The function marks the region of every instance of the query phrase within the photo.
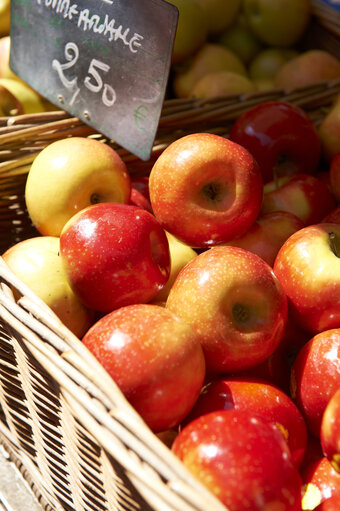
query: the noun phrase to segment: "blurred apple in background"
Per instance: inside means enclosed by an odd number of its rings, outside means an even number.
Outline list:
[[[89,307],[101,312],[109,312],[119,307],[136,303],[145,303],[153,299],[166,283],[170,273],[170,260],[169,245],[165,232],[151,213],[137,206],[110,202],[96,204],[83,209],[71,217],[62,230],[60,238],[60,252],[66,274],[72,288],[82,302]]]
[[[294,58],[291,59],[282,66],[278,72],[275,79],[275,86],[280,88],[289,89],[294,89],[300,87],[308,86],[318,82],[332,80],[340,77],[340,60],[328,51],[319,49],[313,49],[304,52]]]
[[[261,208],[263,193],[263,184],[259,168],[255,160],[247,150],[223,137],[208,133],[196,133],[179,138],[165,149],[155,162],[151,170],[149,181],[150,199],[154,214],[165,230],[193,248],[202,248],[226,242],[247,231],[256,219]]]
[[[339,94],[331,105],[329,110],[323,118],[318,128],[318,131],[322,146],[322,153],[325,160],[327,162],[330,164],[332,160],[340,150],[340,96]]]
[[[245,66],[237,54],[220,44],[210,42],[206,42],[192,57],[184,67],[174,72],[172,82],[173,89],[176,97],[181,98],[189,97],[196,83],[206,74],[217,71],[229,71],[234,72],[243,76],[247,76],[247,71]]]
[[[338,203],[340,202],[340,151],[338,151],[331,160],[329,168],[329,177],[330,187],[331,191]]]
[[[333,223],[321,223],[305,227],[290,236],[280,249],[274,263],[274,271],[282,286],[288,298],[290,306],[290,311],[300,326],[313,334],[332,328],[340,328],[340,225]]]
[[[323,453],[329,460],[335,470],[340,473],[340,386],[330,399],[324,411],[322,418],[320,432],[320,439]]]
[[[9,78],[0,78],[0,86],[7,89],[21,104],[24,112],[26,114],[44,112],[45,108],[42,100],[39,94],[34,90],[27,84],[21,80]]]
[[[208,29],[206,14],[200,3],[200,0],[168,0],[169,2],[177,7],[179,15],[177,28],[172,55],[172,65],[178,65],[191,56],[194,52],[198,50],[207,39]]]
[[[298,51],[290,48],[265,48],[258,52],[249,63],[248,71],[250,79],[254,82],[259,90],[264,90],[264,84],[267,84],[267,88],[274,88],[275,84],[275,78],[279,70],[285,63],[298,55]]]
[[[58,140],[47,145],[35,158],[28,173],[25,191],[25,197],[28,213],[34,225],[41,234],[46,235],[59,236],[64,225],[74,214],[92,204],[100,202],[113,202],[128,203],[130,199],[131,187],[131,182],[125,163],[114,149],[98,140],[84,137],[72,137]]]
[[[191,326],[202,345],[206,358],[207,370],[210,375],[237,371],[259,364],[272,354],[281,340],[287,320],[287,306],[286,297],[279,282],[269,265],[256,255],[246,250],[231,246],[218,246],[201,253],[184,267],[173,284],[166,303],[167,307]]]
[[[197,81],[191,92],[191,97],[202,98],[210,98],[233,94],[243,94],[255,91],[255,86],[253,82],[245,76],[229,71],[215,71],[205,75]]]
[[[340,224],[340,205],[339,205],[331,211],[322,221],[324,223],[335,223]]]
[[[5,87],[0,85],[0,116],[11,116],[23,114],[24,110],[22,105],[20,101]]]
[[[243,0],[243,12],[247,22],[258,39],[269,46],[287,47],[295,45],[302,36],[310,20],[311,12],[311,5],[310,0]]]
[[[264,192],[262,208],[261,210],[262,214],[277,211],[286,211],[293,214],[303,221],[305,226],[320,222],[336,207],[336,200],[326,184],[322,181],[311,175],[299,173],[291,176],[280,178],[275,182],[269,182],[264,185]]]
[[[197,399],[203,384],[205,375],[205,363],[202,349],[190,327],[179,319],[170,311],[157,305],[145,304],[138,304],[120,308],[104,316],[95,323],[82,339],[83,343],[95,356],[115,381],[126,397],[153,431],[161,432],[178,424],[189,412]]]
[[[321,144],[318,133],[314,124],[303,109],[295,105],[281,101],[264,101],[241,114],[231,127],[229,139],[245,147],[252,154],[259,164],[264,182],[272,181],[281,176],[299,173],[315,174],[318,166],[321,153]]]
[[[42,236],[27,239],[14,245],[5,252],[2,256],[5,261],[14,274],[19,278],[40,298],[46,303],[65,325],[78,337],[82,337],[94,321],[94,312],[84,306],[72,290],[68,282],[63,268],[59,250],[59,237]]]
[[[190,423],[179,432],[172,445],[172,450],[190,471],[231,511],[243,511],[247,508],[253,511],[275,510],[301,511],[301,479],[297,468],[293,465],[288,445],[281,431],[261,416],[241,410],[222,410],[203,415]]]
[[[264,214],[260,214],[254,224],[242,235],[225,244],[239,247],[250,251],[256,254],[271,266],[273,266],[277,253],[283,244],[289,237],[293,233],[304,227],[303,221],[295,215],[286,211],[277,211]]]
[[[10,49],[11,39],[9,35],[0,38],[0,78],[7,78],[21,80],[11,69],[9,64],[10,58]]]
[[[10,32],[10,0],[0,0],[0,36],[5,36],[9,34]]]
[[[218,37],[217,42],[228,48],[238,55],[238,56],[247,67],[252,60],[262,49],[262,43],[253,34],[245,20],[243,13],[239,13],[233,25],[223,31]]]
[[[211,38],[219,34],[229,27],[233,25],[241,9],[242,0],[198,0],[205,13],[208,30],[208,36]]]

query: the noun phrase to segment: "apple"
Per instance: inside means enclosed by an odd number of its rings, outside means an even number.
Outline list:
[[[247,231],[257,218],[261,207],[263,194],[263,184],[259,167],[250,153],[240,145],[236,144],[221,136],[208,133],[194,133],[182,137],[171,143],[159,156],[152,167],[149,178],[150,200],[154,214],[162,226],[181,241],[194,248],[205,248],[228,241]]]
[[[168,280],[164,286],[157,294],[153,300],[154,301],[162,303],[166,302],[167,297],[174,282],[182,268],[189,262],[197,256],[197,252],[189,246],[187,244],[183,243],[171,234],[165,231],[169,243],[170,259],[171,266],[170,267],[170,274]]]
[[[205,362],[202,349],[190,327],[165,308],[157,305],[147,304],[136,304],[122,307],[105,315],[96,322],[83,337],[82,342],[94,355],[118,385],[125,396],[153,431],[160,432],[175,426],[187,415],[197,399],[203,384],[205,375]]]
[[[275,85],[280,88],[287,89],[294,89],[309,86],[315,83],[336,79],[340,77],[340,60],[328,51],[320,49],[312,49],[303,52],[283,65],[278,72],[275,78]]]
[[[335,223],[340,224],[340,205],[338,205],[322,220],[322,222],[327,223]]]
[[[252,252],[234,246],[218,246],[200,253],[182,269],[172,286],[165,306],[185,321],[192,327],[203,347],[209,376],[242,370],[259,364],[272,354],[281,340],[287,319],[287,306],[286,297],[270,266]]]
[[[63,138],[49,144],[37,154],[29,170],[26,183],[25,197],[28,213],[33,223],[39,232],[44,235],[59,236],[64,225],[74,214],[88,206],[100,202],[111,202],[128,203],[130,199],[131,187],[130,177],[124,162],[114,149],[98,140],[84,137],[72,137],[70,138]]]
[[[315,510],[323,503],[332,498],[340,498],[340,474],[336,471],[334,469],[328,459],[324,456],[319,459],[309,464],[302,472],[303,489],[302,498],[302,510]],[[321,509],[325,509],[322,506]]]
[[[73,290],[85,305],[100,312],[109,312],[119,307],[136,303],[145,303],[153,299],[166,283],[170,273],[170,262],[169,245],[165,232],[151,213],[137,206],[110,202],[92,205],[78,212],[65,224],[60,237],[60,246],[61,256],[67,277]]]
[[[45,111],[44,105],[39,94],[26,83],[17,79],[11,78],[0,78],[0,86],[8,90],[21,104],[23,109],[23,113],[27,114],[36,113],[40,113]]]
[[[275,181],[269,182],[264,185],[264,192],[261,213],[264,214],[276,211],[286,211],[295,215],[303,222],[305,226],[321,222],[327,214],[331,212],[336,206],[336,202],[334,197],[326,183],[314,176],[307,174],[300,173],[290,176],[286,176]]]
[[[315,508],[314,507],[315,511],[338,511],[340,508],[340,496],[334,496],[330,498],[328,498],[322,502]]]
[[[2,257],[13,273],[23,282],[42,300],[46,303],[59,318],[66,327],[70,329],[77,337],[81,338],[93,323],[95,318],[94,311],[85,307],[71,289],[64,271],[59,251],[59,238],[46,236],[36,236],[38,237],[29,238],[13,245],[2,254]]]
[[[291,394],[297,405],[303,414],[310,432],[320,439],[320,431],[323,414],[329,401],[336,391],[340,386],[340,329],[336,329],[326,330],[314,336],[302,347],[293,363],[291,371]]]
[[[277,255],[273,269],[283,288],[288,298],[291,313],[302,328],[313,334],[333,328],[340,327],[340,251],[338,247],[340,234],[340,225],[333,223],[320,223],[305,227],[294,233],[286,240]]]
[[[291,48],[266,47],[259,51],[249,63],[248,71],[251,79],[256,83],[265,80],[271,80],[274,86],[275,78],[282,65],[298,55],[298,51]]]
[[[198,0],[204,11],[207,22],[208,32],[208,36],[210,39],[214,38],[229,27],[233,25],[241,9],[242,0],[228,0],[227,2],[224,0]]]
[[[322,147],[322,154],[325,161],[330,165],[335,157],[340,150],[340,96],[339,94],[331,105],[328,111],[321,121],[318,130],[319,137],[321,141]]]
[[[311,5],[309,0],[243,0],[243,12],[247,22],[251,29],[258,39],[268,46],[284,47],[288,47],[296,45],[304,33],[309,23],[311,15]]]
[[[264,380],[233,376],[219,378],[207,383],[191,411],[185,420],[186,424],[207,413],[219,410],[228,410],[233,409],[246,411],[251,415],[259,415],[280,428],[284,434],[291,452],[292,461],[296,468],[300,466],[304,457],[307,441],[307,428],[303,416],[293,401],[285,392],[274,385]]]
[[[179,432],[172,445],[172,451],[195,476],[231,511],[275,509],[289,511],[301,511],[301,479],[297,468],[293,465],[287,443],[280,430],[262,417],[246,411],[233,409],[210,412],[192,421]]]
[[[22,105],[20,101],[6,88],[0,85],[0,116],[6,116],[4,117],[23,114],[24,110]]]
[[[192,90],[190,96],[198,98],[210,98],[235,94],[246,94],[255,90],[255,86],[251,80],[244,76],[234,72],[228,71],[217,71],[206,74],[198,80]]]
[[[133,205],[141,207],[152,213],[152,207],[150,202],[149,189],[149,176],[131,176],[130,183],[131,181],[131,186],[130,199],[129,203],[133,204]]]
[[[168,2],[176,6],[178,10],[178,21],[172,55],[172,65],[177,66],[190,57],[204,44],[207,39],[208,31],[208,25],[204,9],[202,7],[199,0],[168,0]]]
[[[233,24],[220,33],[218,37],[217,42],[228,48],[238,55],[242,61],[247,67],[252,60],[262,49],[262,44],[254,35],[247,24],[241,11]]]
[[[329,173],[330,185],[331,191],[338,203],[340,203],[340,151],[338,151],[331,160],[329,168]]]
[[[276,176],[280,177],[296,173],[315,174],[318,166],[321,154],[321,143],[315,126],[304,110],[297,106],[283,101],[264,101],[242,113],[231,127],[229,138],[247,149],[255,158],[260,166],[264,182],[272,181]]]
[[[0,36],[5,36],[9,34],[10,32],[10,0],[0,0]]]
[[[174,69],[172,80],[172,86],[174,93],[177,98],[185,98],[190,96],[195,85],[203,76],[209,73],[217,71],[231,71],[246,77],[247,73],[246,67],[237,54],[221,44],[208,41],[192,56],[185,67],[178,69]]]
[[[340,472],[340,386],[330,399],[325,409],[322,417],[320,433],[321,446],[324,454],[330,461],[334,469]]]
[[[16,79],[20,80],[20,78],[11,70],[9,62],[10,62],[10,54],[11,38],[9,34],[4,36],[0,37],[0,78],[7,78]],[[0,13],[1,11],[1,6],[0,8]],[[1,0],[0,1],[0,6],[1,4]]]
[[[273,266],[277,253],[285,241],[295,232],[304,227],[303,221],[295,215],[286,211],[275,211],[263,214],[260,214],[252,226],[242,235],[223,245],[233,245],[250,251],[256,254],[271,266]]]

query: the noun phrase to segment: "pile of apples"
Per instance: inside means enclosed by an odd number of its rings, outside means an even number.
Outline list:
[[[270,100],[251,108],[235,121],[228,138],[209,133],[195,133],[178,138],[161,153],[146,176],[134,177],[115,150],[94,137],[72,137],[52,142],[37,155],[28,173],[25,194],[27,209],[38,234],[9,248],[2,256],[14,273],[41,297],[102,364],[153,432],[163,440],[192,472],[231,511],[299,511],[303,510],[332,511],[340,509],[340,151],[327,157],[318,130],[303,109],[284,102]]]
[[[179,98],[195,97],[200,98],[209,98],[232,94],[240,94],[277,88],[282,89],[293,89],[340,77],[340,63],[337,57],[325,50],[303,43],[311,24],[311,0],[227,0],[169,0],[178,8],[179,18],[174,47],[171,74],[171,94]]]

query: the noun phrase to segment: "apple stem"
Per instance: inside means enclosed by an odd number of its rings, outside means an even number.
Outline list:
[[[330,245],[331,249],[335,255],[339,258],[340,256],[340,252],[339,239],[337,235],[333,232],[330,232],[329,235]]]

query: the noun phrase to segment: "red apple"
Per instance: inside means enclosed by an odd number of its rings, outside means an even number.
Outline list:
[[[193,406],[200,392],[205,376],[205,363],[202,349],[190,327],[165,308],[157,305],[145,304],[135,304],[118,309],[102,317],[89,330],[83,338],[83,342],[110,374],[126,397],[139,413],[153,431],[163,431],[172,427],[181,421]]]
[[[291,372],[291,394],[297,405],[303,414],[310,432],[320,439],[320,430],[323,415],[329,401],[340,386],[340,329],[331,329],[333,330],[324,331],[311,338],[300,350],[293,364]]]
[[[301,327],[314,334],[332,328],[340,327],[340,225],[332,223],[322,223],[308,226],[291,235],[278,252],[273,268],[288,298],[291,312]]]
[[[292,461],[298,468],[301,464],[304,456],[307,443],[307,428],[302,414],[289,396],[277,387],[263,380],[239,377],[226,377],[211,381],[205,387],[185,421],[187,423],[204,414],[219,410],[226,410],[231,409],[248,411],[249,415],[256,414],[261,416],[279,427],[284,434],[291,452]]]
[[[338,205],[321,221],[324,223],[335,223],[340,224],[340,205]]]
[[[169,145],[157,159],[152,168],[149,181],[150,199],[154,214],[164,228],[183,242],[194,248],[205,248],[229,241],[247,231],[256,219],[261,208],[263,192],[263,184],[259,168],[256,162],[247,150],[223,137],[207,133],[197,133],[182,137]]]
[[[60,239],[61,258],[71,287],[84,304],[98,311],[107,312],[125,305],[148,302],[160,291],[167,281],[170,273],[170,262],[169,245],[165,232],[151,213],[137,206],[114,203],[98,203],[82,210],[72,217],[63,228]]]
[[[200,253],[182,269],[172,286],[167,299],[166,306],[185,321],[192,327],[203,347],[205,353],[208,373],[218,374],[240,370],[259,364],[271,355],[281,340],[287,319],[287,304],[286,297],[270,266],[254,253],[237,247],[229,246],[219,246]]]
[[[240,410],[223,410],[206,414],[189,423],[178,435],[172,445],[172,450],[190,471],[218,497],[229,511],[243,511],[247,509],[254,511],[267,509],[287,511],[301,511],[301,479],[297,469],[292,462],[288,446],[281,431],[262,417]]]
[[[340,473],[340,386],[339,388],[330,399],[324,411],[321,423],[320,439],[323,452],[330,461],[335,469]]]
[[[330,185],[332,192],[338,202],[340,202],[340,152],[339,152],[335,154],[331,160],[329,169],[329,173]]]
[[[315,508],[315,511],[339,511],[340,507],[340,496],[334,496],[330,498],[328,498],[325,500]]]
[[[314,510],[317,506],[331,498],[340,497],[340,474],[336,471],[334,469],[329,461],[326,457],[322,457],[318,460],[313,462],[302,471],[303,488],[302,503],[302,510]]]
[[[321,153],[321,143],[315,126],[304,110],[295,105],[280,101],[264,101],[243,113],[234,123],[230,132],[230,139],[248,149],[258,162],[260,166],[264,182],[272,181],[275,175],[280,176],[302,173],[312,174],[316,172]]]
[[[289,212],[283,211],[275,211],[264,214],[261,214],[247,232],[228,243],[225,245],[231,245],[246,249],[256,254],[271,266],[273,266],[278,251],[289,236],[298,230],[304,227],[304,223],[295,215]]]
[[[277,211],[287,211],[297,216],[305,225],[309,225],[320,222],[329,213],[336,207],[336,202],[332,194],[327,185],[316,177],[311,175],[298,173],[292,176],[285,177],[278,180],[278,183],[271,181],[264,186],[264,192],[262,208],[261,210],[262,214]]]
[[[133,205],[138,206],[145,209],[151,213],[153,213],[150,201],[149,188],[149,176],[131,176],[130,179],[131,183],[130,202]]]

